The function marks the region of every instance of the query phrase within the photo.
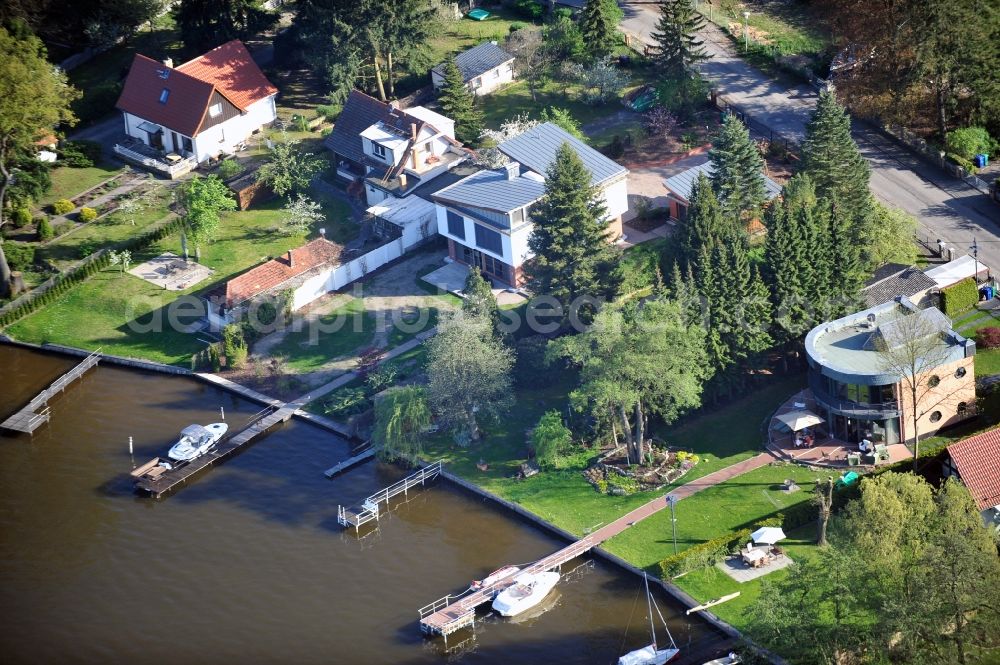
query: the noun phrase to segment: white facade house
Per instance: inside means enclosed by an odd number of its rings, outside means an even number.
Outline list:
[[[431,197],[437,206],[437,232],[448,240],[450,258],[476,267],[493,280],[518,288],[523,284],[523,264],[532,257],[527,241],[532,233],[531,207],[545,195],[545,173],[562,145],[566,143],[579,155],[591,174],[591,184],[599,189],[606,205],[609,240],[616,241],[621,234],[621,217],[628,209],[627,170],[551,123],[544,123],[500,144],[497,148],[510,160],[502,169],[480,171],[434,193]]]
[[[127,139],[115,147],[115,152],[128,159],[175,176],[174,167],[185,164],[194,164],[238,151],[251,135],[274,122],[276,116],[275,97],[278,91],[265,77],[241,42],[234,40],[175,68],[169,59],[161,63],[141,55],[135,56],[117,106],[123,115],[123,128]]]
[[[455,60],[467,88],[475,95],[486,95],[514,81],[514,56],[505,51],[494,41],[488,41],[480,44],[456,55]],[[431,69],[432,84],[435,90],[439,90],[444,82],[444,62]]]

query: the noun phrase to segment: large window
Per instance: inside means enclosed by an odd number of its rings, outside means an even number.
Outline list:
[[[496,254],[503,254],[501,235],[498,233],[477,224],[475,227],[475,235],[476,245],[481,248]]]
[[[499,260],[487,255],[483,255],[483,268],[486,273],[490,275],[498,278],[505,282],[509,283],[512,281],[506,264]]]
[[[385,158],[386,154],[386,150],[385,146],[373,141],[372,146],[373,154],[383,159]]]
[[[451,210],[447,210],[447,215],[448,233],[453,236],[465,240],[465,225],[464,218]]]

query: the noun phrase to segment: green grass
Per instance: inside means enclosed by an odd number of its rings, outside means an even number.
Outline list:
[[[756,522],[785,508],[811,499],[815,480],[821,475],[829,475],[807,467],[785,463],[775,463],[754,470],[702,491],[679,502],[676,507],[678,551],[745,527],[750,527]],[[625,558],[636,565],[654,571],[659,561],[673,554],[673,545],[669,511],[659,511],[605,543],[606,549]],[[802,488],[798,491],[788,495],[782,491],[782,483],[787,479],[792,479]]]
[[[625,293],[642,292],[656,284],[657,270],[660,266],[663,253],[672,244],[665,238],[659,238],[631,247],[624,251],[622,265],[625,277],[624,282],[624,289]],[[665,279],[670,275],[663,275]]]
[[[788,569],[782,569],[748,582],[738,583],[715,566],[691,572],[673,581],[676,585],[700,602],[706,602],[736,592],[741,592],[739,597],[713,607],[711,611],[723,620],[740,630],[745,630],[748,624],[747,617],[748,611],[755,603],[760,596],[761,588],[765,581],[777,581],[788,575]],[[815,526],[809,525],[787,532],[787,538],[780,543],[781,547],[793,561],[800,563],[815,555],[817,551],[815,544]]]
[[[502,122],[517,115],[526,115],[537,119],[542,109],[550,107],[560,107],[569,110],[574,119],[583,125],[605,117],[622,109],[617,100],[595,105],[584,103],[581,98],[583,90],[581,86],[550,80],[536,90],[535,100],[525,81],[517,82],[481,98],[481,106],[487,128],[499,128]]]
[[[272,354],[284,356],[290,369],[306,372],[318,369],[331,360],[349,355],[361,348],[370,344],[375,334],[376,321],[373,313],[365,311],[363,301],[353,297],[349,302],[326,315],[319,317],[318,322],[320,327],[315,329],[307,322],[301,331],[288,333],[279,345],[273,349]]]
[[[114,106],[121,91],[122,83],[135,54],[139,53],[160,61],[169,56],[178,64],[184,62],[181,52],[183,48],[172,15],[168,12],[155,19],[152,32],[147,23],[132,40],[102,53],[75,68],[68,73],[70,83],[82,93],[82,97],[74,102],[72,107],[82,126],[91,124],[114,110]]]
[[[223,213],[218,239],[202,247],[201,263],[215,271],[209,279],[185,291],[165,291],[141,279],[112,269],[106,270],[77,286],[40,310],[7,328],[7,332],[18,339],[39,343],[49,342],[90,349],[102,347],[106,353],[145,358],[169,364],[188,365],[192,354],[205,346],[198,336],[169,326],[167,307],[180,296],[211,290],[214,286],[270,257],[276,256],[301,245],[307,239],[305,234],[285,235],[275,232],[283,217],[280,200],[275,200],[249,211]],[[133,256],[133,266],[167,251],[181,253],[180,238],[178,233]],[[147,327],[160,321],[159,332],[150,332]],[[328,220],[317,225],[329,228],[338,220]],[[137,328],[129,323],[143,323],[148,329]],[[182,319],[181,323],[191,324],[192,319]]]
[[[1000,374],[1000,349],[986,349],[988,350],[977,351],[975,358],[975,366],[976,376],[986,376]]]
[[[485,41],[494,40],[501,44],[508,36],[512,24],[530,24],[530,21],[518,17],[506,8],[490,9],[491,16],[483,21],[476,21],[463,17],[457,20],[450,20],[443,23],[439,33],[426,41],[422,55],[434,66],[442,62],[449,57]]]
[[[85,253],[89,253],[102,247],[111,245],[144,232],[152,225],[166,218],[169,213],[169,206],[172,196],[166,188],[160,187],[153,196],[150,206],[135,216],[135,225],[119,219],[113,212],[38,250],[38,255],[62,270],[70,264],[83,258]]]
[[[52,187],[38,202],[38,207],[45,207],[60,199],[71,199],[122,172],[123,168],[101,163],[92,167],[76,168],[65,166],[54,168],[50,173]]]

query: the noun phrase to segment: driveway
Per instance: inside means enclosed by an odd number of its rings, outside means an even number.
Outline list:
[[[626,215],[626,221],[632,217],[635,209],[635,197],[644,197],[651,200],[654,208],[659,208],[668,206],[667,195],[664,180],[688,169],[703,163],[709,159],[705,153],[688,157],[669,164],[652,165],[630,164],[627,179],[630,203],[629,211]]]
[[[926,163],[863,122],[855,121],[852,126],[852,133],[863,155],[869,160],[872,169],[871,188],[880,200],[916,216],[925,235],[933,240],[940,238],[965,253],[974,238],[980,243],[980,257],[985,264],[1000,267],[1000,207],[973,188]],[[709,24],[701,33],[706,51],[713,56],[699,65],[700,72],[726,97],[759,122],[790,138],[801,140],[804,136],[804,128],[815,105],[816,91],[805,85],[791,85],[773,80],[737,57],[734,45],[717,26]],[[626,2],[622,29],[648,42],[658,17],[656,6],[642,2]]]
[[[113,146],[124,137],[124,126],[122,117],[117,111],[91,126],[76,131],[67,137],[72,140],[82,140],[93,141],[101,144],[106,156],[114,159]]]

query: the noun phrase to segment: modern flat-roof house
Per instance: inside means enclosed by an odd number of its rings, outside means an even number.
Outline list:
[[[494,41],[488,41],[473,47],[455,56],[456,63],[469,90],[476,95],[485,95],[514,80],[514,56],[508,53]],[[444,81],[444,62],[431,69],[432,84],[435,90],[440,89]]]
[[[116,107],[122,112],[126,139],[113,150],[122,157],[174,178],[205,160],[236,152],[250,136],[276,120],[275,97],[278,91],[267,79],[240,40],[233,40],[177,67],[168,59],[162,63],[138,54],[134,58]]]
[[[996,428],[968,438],[948,446],[946,458],[944,462],[944,476],[957,478],[968,488],[980,511],[985,525],[1000,529],[1000,428]]]
[[[352,183],[363,182],[365,200],[370,207],[391,197],[406,198],[416,189],[466,159],[468,152],[454,137],[454,121],[420,106],[403,110],[390,103],[382,102],[354,89],[350,94],[334,127],[324,144],[334,153],[337,177]]]
[[[711,177],[714,167],[711,161],[707,161],[668,178],[664,182],[668,195],[669,213],[672,218],[680,220],[686,219],[690,202],[691,192],[700,175],[703,174],[707,177]],[[782,188],[779,184],[765,175],[764,177],[766,197],[769,202],[779,196]]]
[[[449,240],[449,254],[452,259],[477,267],[494,280],[515,287],[523,286],[523,263],[531,258],[527,243],[532,230],[531,206],[544,196],[545,173],[563,144],[568,143],[578,154],[591,174],[591,184],[599,190],[606,206],[610,241],[621,236],[621,216],[628,208],[626,176],[627,170],[551,123],[543,123],[499,144],[498,149],[510,161],[501,169],[478,172],[434,193],[431,197],[437,206],[437,231]]]
[[[913,365],[918,371],[919,396],[916,406],[921,437],[973,416],[976,399],[974,369],[975,343],[954,332],[950,319],[935,308],[919,309],[905,297],[818,326],[808,333],[805,342],[809,371],[809,386],[816,401],[819,415],[825,418],[831,435],[846,442],[857,442],[864,438],[880,443],[892,444],[912,440],[913,401],[903,377],[890,369],[879,349],[900,347],[909,336],[936,340],[935,344],[926,346],[927,358]]]

